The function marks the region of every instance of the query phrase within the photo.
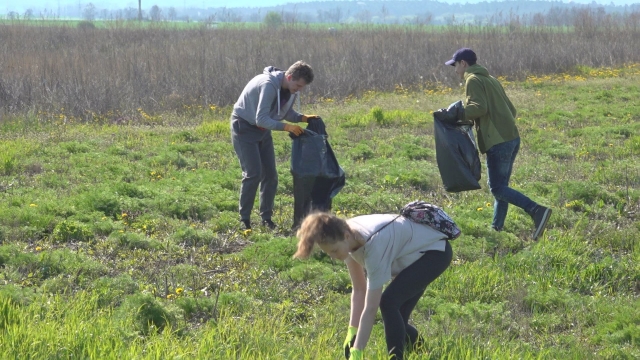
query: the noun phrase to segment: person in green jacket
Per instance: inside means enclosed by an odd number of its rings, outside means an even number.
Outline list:
[[[487,69],[477,64],[477,57],[474,51],[468,48],[461,48],[455,52],[451,60],[447,61],[446,65],[454,66],[456,74],[465,81],[465,88],[466,98],[463,102],[463,111],[457,116],[461,120],[473,120],[477,131],[477,141],[480,152],[486,155],[486,163],[488,175],[488,184],[495,199],[492,228],[497,231],[502,231],[507,213],[509,203],[520,207],[532,217],[535,227],[532,237],[535,241],[543,233],[552,210],[547,207],[538,204],[523,194],[509,187],[509,182],[514,162],[520,147],[520,136],[515,123],[516,109],[508,97],[499,81],[490,75]]]

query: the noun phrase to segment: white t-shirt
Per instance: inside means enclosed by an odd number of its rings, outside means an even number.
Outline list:
[[[433,250],[444,251],[446,244],[446,235],[428,226],[413,222],[401,216],[390,214],[376,214],[355,217],[346,221],[350,227],[360,233],[365,240],[372,236],[362,247],[349,255],[365,269],[367,276],[367,289],[373,289],[382,288],[384,284],[418,259],[427,251]],[[393,221],[377,233],[374,232]]]

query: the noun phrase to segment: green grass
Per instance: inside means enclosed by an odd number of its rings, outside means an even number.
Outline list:
[[[228,109],[191,115],[159,114],[150,121],[126,124],[68,124],[40,121],[36,116],[0,120],[0,359],[92,358],[97,359],[164,359],[169,358],[234,359],[340,359],[340,348],[348,320],[350,282],[344,265],[318,252],[306,263],[291,259],[297,242],[292,231],[293,184],[289,169],[291,143],[285,133],[274,133],[280,179],[274,219],[280,226],[274,233],[260,226],[249,233],[241,233],[236,211],[241,172],[229,139]],[[441,205],[460,225],[464,234],[453,242],[454,263],[420,299],[412,320],[426,340],[426,348],[408,359],[632,359],[640,357],[640,247],[640,103],[640,76],[603,76],[598,69],[581,68],[577,72],[588,79],[541,78],[508,84],[507,91],[518,109],[518,124],[523,141],[511,185],[554,210],[546,235],[536,243],[527,239],[533,228],[530,218],[519,209],[511,208],[503,233],[489,232],[492,198],[483,180],[482,190],[450,195],[443,190],[436,165],[431,112],[463,97],[462,89],[399,91],[393,94],[370,93],[358,98],[305,105],[304,112],[320,114],[326,121],[332,147],[347,175],[347,184],[333,202],[333,210],[343,216],[380,212],[394,212],[410,200],[421,199]],[[383,359],[386,348],[382,323],[379,316],[366,352],[368,358]]]

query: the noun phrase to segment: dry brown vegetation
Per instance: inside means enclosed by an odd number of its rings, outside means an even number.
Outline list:
[[[408,87],[439,83],[454,84],[453,71],[443,64],[458,47],[467,46],[476,49],[481,64],[487,66],[493,74],[515,78],[533,74],[567,72],[577,65],[596,67],[613,66],[640,61],[640,18],[634,12],[611,22],[586,13],[574,27],[522,26],[516,20],[505,26],[386,27],[344,27],[332,32],[299,25],[280,29],[242,27],[213,29],[206,28],[181,30],[161,25],[142,28],[117,22],[105,29],[63,26],[36,26],[17,23],[0,25],[0,102],[5,113],[44,112],[66,113],[87,120],[97,114],[117,117],[132,113],[141,108],[148,112],[180,110],[185,104],[226,106],[233,103],[247,81],[269,64],[284,68],[301,58],[315,67],[316,79],[305,95],[308,102],[323,97],[338,99],[370,90],[391,90],[398,86]]]

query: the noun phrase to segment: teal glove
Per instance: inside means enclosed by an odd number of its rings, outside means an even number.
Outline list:
[[[350,352],[350,356],[349,360],[362,360],[364,359],[363,355],[363,351],[358,349],[352,348],[351,348]]]
[[[349,326],[347,335],[343,345],[346,360],[350,359],[350,348],[354,345],[357,332],[357,328],[353,326]]]

